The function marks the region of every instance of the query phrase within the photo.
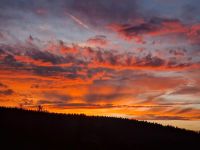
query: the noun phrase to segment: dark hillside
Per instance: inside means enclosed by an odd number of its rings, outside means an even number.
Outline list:
[[[124,150],[163,149],[195,149],[195,147],[200,147],[200,134],[194,132],[172,127],[166,127],[156,124],[132,120],[107,117],[91,117],[83,115],[70,115],[50,113],[30,111],[13,108],[0,108],[0,141],[1,147],[6,147],[2,149],[13,149],[40,150],[44,149],[51,150],[97,150]]]

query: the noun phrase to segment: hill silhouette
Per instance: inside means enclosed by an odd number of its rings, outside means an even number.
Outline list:
[[[0,138],[1,148],[5,149],[17,149],[40,150],[44,149],[49,150],[117,150],[126,150],[171,149],[193,149],[200,146],[200,134],[196,132],[191,131],[168,126],[164,126],[157,124],[120,118],[108,117],[100,117],[70,114],[61,114],[42,112],[31,111],[14,108],[0,108]]]

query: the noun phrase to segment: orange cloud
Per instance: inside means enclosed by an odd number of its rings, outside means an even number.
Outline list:
[[[2,47],[0,55],[1,62],[0,67],[0,96],[1,94],[0,103],[1,106],[17,106],[22,104],[26,108],[34,108],[38,105],[43,105],[47,110],[52,111],[70,113],[85,113],[89,115],[98,115],[123,116],[131,118],[144,119],[173,119],[198,120],[199,109],[192,105],[198,105],[196,101],[189,103],[180,104],[174,100],[174,103],[169,103],[167,97],[180,91],[181,87],[187,87],[189,83],[189,76],[187,73],[194,75],[190,70],[199,68],[199,63],[187,62],[183,63],[177,60],[173,63],[168,60],[152,54],[141,54],[141,57],[133,53],[126,53],[98,48],[84,47],[76,45],[70,46],[60,41],[54,48],[57,52],[45,49],[34,49],[17,51],[17,47],[10,47],[8,48]],[[198,82],[198,77],[190,77]],[[183,74],[179,75],[181,71]]]
[[[15,56],[15,59],[20,62],[27,63],[25,64],[30,64],[38,66],[52,66],[52,63],[48,62],[45,62],[41,60],[36,60],[31,58],[27,56],[21,56],[17,55],[19,56]]]

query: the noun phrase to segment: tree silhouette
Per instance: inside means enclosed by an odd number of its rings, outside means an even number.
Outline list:
[[[195,149],[195,147],[199,147],[200,139],[200,134],[197,132],[190,131],[169,126],[163,126],[155,123],[151,123],[123,118],[118,118],[102,116],[103,117],[91,116],[87,116],[83,114],[67,114],[49,113],[45,112],[42,105],[36,105],[37,111],[14,108],[4,108],[0,107],[0,129],[1,149],[6,146],[6,149],[17,149],[24,150],[28,148],[30,150],[41,149],[56,150],[54,149],[91,150],[151,150],[151,149],[155,150],[186,149]]]
[[[42,105],[38,105],[37,108],[38,111],[41,112],[43,111],[43,106]]]

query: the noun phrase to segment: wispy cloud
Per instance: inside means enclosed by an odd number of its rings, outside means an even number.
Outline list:
[[[84,21],[82,21],[78,18],[71,14],[67,12],[65,12],[66,14],[67,15],[73,20],[81,26],[86,29],[90,29],[89,26],[84,23],[82,22]]]

